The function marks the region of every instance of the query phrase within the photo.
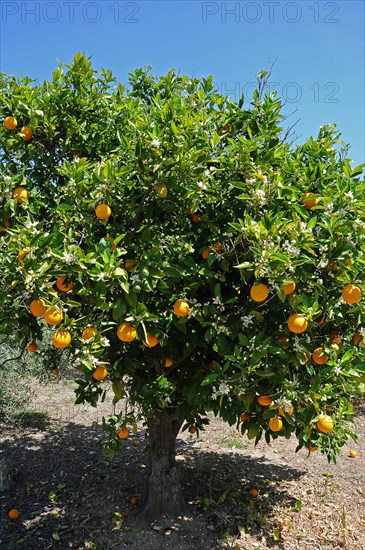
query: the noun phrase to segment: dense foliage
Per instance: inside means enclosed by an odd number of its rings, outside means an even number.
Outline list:
[[[63,310],[55,326],[57,347],[70,345],[80,372],[76,401],[95,404],[105,391],[113,391],[115,402],[126,397],[128,405],[123,413],[105,420],[112,455],[118,443],[117,428],[131,425],[159,409],[175,406],[186,427],[203,428],[210,410],[232,424],[236,423],[253,439],[298,436],[299,447],[318,448],[332,460],[351,433],[349,422],[354,414],[349,399],[360,392],[364,371],[364,299],[351,303],[343,289],[349,284],[364,288],[365,224],[363,167],[353,168],[334,125],[322,126],[317,137],[293,148],[283,139],[281,102],[275,93],[265,92],[265,73],[260,74],[252,105],[237,104],[217,93],[211,78],[192,79],[172,71],[159,79],[144,69],[131,73],[128,89],[115,82],[110,71],[94,72],[87,57],[77,54],[72,65],[58,67],[51,82],[38,83],[1,74],[1,119],[9,121],[0,128],[0,213],[1,333],[20,332],[24,346],[43,337],[44,317],[31,314],[30,305],[34,299]],[[303,332],[289,330],[288,319],[298,313]],[[334,421],[334,429],[320,430],[316,422],[326,416]],[[185,300],[180,313],[174,306],[177,300]],[[130,343],[119,339],[129,331]],[[81,335],[86,327],[98,329]]]

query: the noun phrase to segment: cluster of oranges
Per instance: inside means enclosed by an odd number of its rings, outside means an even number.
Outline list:
[[[17,128],[18,124],[17,119],[12,116],[8,116],[4,119],[3,123],[6,129],[10,130],[14,130]],[[33,134],[33,132],[31,128],[27,126],[22,127],[22,128],[20,132],[20,136],[23,140],[28,141],[32,138]]]
[[[280,406],[277,410],[277,415],[269,419],[268,428],[273,432],[278,432],[282,430],[283,426],[283,419],[287,415],[292,416],[294,412],[294,406],[290,403],[285,408]],[[332,431],[334,427],[334,422],[333,418],[323,413],[317,420],[316,425],[319,431],[326,434]],[[263,407],[269,407],[272,403],[272,398],[268,395],[259,395],[257,398],[257,403]],[[244,412],[239,416],[242,423],[250,422],[252,419],[251,413]],[[310,448],[310,446],[308,448],[312,453],[318,448]]]

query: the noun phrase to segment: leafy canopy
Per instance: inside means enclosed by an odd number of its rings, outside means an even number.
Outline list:
[[[117,445],[116,429],[167,406],[177,406],[181,418],[199,431],[208,422],[206,414],[210,409],[232,424],[236,423],[253,439],[297,436],[300,447],[318,446],[332,460],[348,437],[355,437],[348,426],[353,412],[349,399],[360,392],[364,375],[364,300],[349,305],[340,297],[344,287],[351,283],[363,288],[365,255],[363,167],[352,168],[346,149],[334,125],[322,126],[317,137],[293,148],[283,137],[280,98],[265,90],[265,72],[260,73],[252,105],[234,102],[218,93],[211,78],[192,79],[172,71],[157,79],[148,69],[131,72],[128,88],[116,83],[110,71],[95,72],[86,56],[77,53],[71,66],[58,66],[51,81],[38,82],[1,75],[1,118],[16,117],[17,127],[0,129],[0,213],[1,333],[20,332],[23,344],[46,338],[52,344],[42,316],[35,317],[29,309],[33,299],[63,310],[63,320],[51,329],[70,331],[72,349],[82,376],[78,379],[77,402],[95,402],[108,391],[114,392],[114,402],[127,397],[129,407],[105,421],[112,455]],[[308,330],[295,334],[288,329],[287,318],[296,313],[306,316]],[[137,329],[135,340],[123,343],[116,334],[123,322]],[[268,297],[258,302],[251,298],[250,287],[263,283],[268,289]],[[335,428],[329,433],[320,432],[316,424],[322,415],[332,416]],[[179,298],[188,302],[189,315],[177,316],[172,309]],[[110,206],[111,216],[100,219],[94,209],[101,204]],[[96,380],[93,374],[99,366],[107,366],[106,380]],[[274,416],[280,416],[283,428],[274,432],[268,425]],[[328,360],[319,364],[310,359],[317,347]],[[66,276],[62,284],[72,287],[67,293],[54,284],[60,276]],[[96,327],[97,333],[86,339],[81,336],[86,327]],[[158,338],[157,346],[149,347],[143,344],[151,335]],[[19,186],[27,190],[30,198],[13,195]],[[260,405],[258,396],[270,396],[270,405]],[[25,139],[24,127],[32,129],[31,139]],[[310,205],[302,196],[312,192]],[[296,289],[287,295],[284,284]]]

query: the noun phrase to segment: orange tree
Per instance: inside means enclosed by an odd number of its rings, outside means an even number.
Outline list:
[[[102,421],[110,437],[108,448],[110,456],[143,418],[149,433],[150,462],[141,500],[143,517],[150,520],[165,512],[180,514],[184,508],[175,462],[175,439],[181,427],[197,434],[209,421],[210,410],[254,440],[296,436],[299,449],[322,451],[332,461],[349,436],[355,438],[349,426],[354,411],[349,401],[361,391],[364,374],[364,277],[365,249],[364,184],[361,167],[353,168],[334,125],[321,127],[318,137],[295,147],[282,138],[281,102],[274,93],[265,92],[265,73],[260,73],[253,101],[247,108],[219,95],[210,78],[192,79],[172,71],[157,79],[147,69],[131,72],[128,88],[116,83],[110,71],[95,72],[86,57],[77,53],[71,66],[58,66],[51,81],[41,83],[1,75],[1,208],[0,212],[1,332],[19,334],[23,348],[53,330],[49,345],[73,351],[80,372],[75,401],[94,405],[109,390],[115,403],[124,398],[123,412]]]

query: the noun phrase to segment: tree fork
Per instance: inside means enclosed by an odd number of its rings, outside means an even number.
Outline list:
[[[149,417],[147,421],[149,434],[149,460],[147,474],[142,488],[141,503],[142,509],[139,515],[141,520],[150,523],[162,515],[178,516],[186,514],[186,506],[183,497],[175,458],[176,454],[176,438],[183,422],[179,420],[175,406],[156,411],[154,417]]]

